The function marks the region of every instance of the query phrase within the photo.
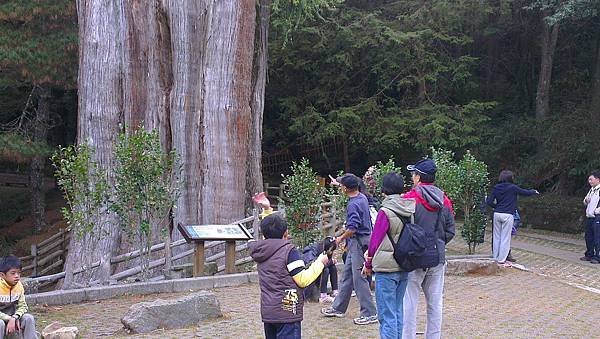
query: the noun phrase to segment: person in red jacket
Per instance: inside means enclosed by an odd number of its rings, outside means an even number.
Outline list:
[[[402,196],[403,198],[414,199],[416,203],[414,217],[415,224],[435,231],[437,235],[437,245],[440,261],[438,265],[427,269],[418,269],[409,273],[407,288],[403,301],[404,311],[404,324],[402,334],[404,338],[415,338],[416,332],[416,316],[420,290],[423,290],[427,304],[426,338],[441,338],[441,333],[443,298],[443,292],[445,265],[445,246],[455,235],[454,211],[450,200],[443,191],[434,185],[437,168],[435,162],[430,159],[425,159],[407,167],[411,173],[413,184],[413,189]]]

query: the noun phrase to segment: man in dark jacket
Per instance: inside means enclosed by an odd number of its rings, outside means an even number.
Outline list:
[[[415,224],[435,231],[438,236],[437,246],[439,253],[440,261],[437,266],[426,269],[418,269],[409,273],[407,289],[404,298],[404,315],[403,338],[415,338],[416,332],[416,318],[419,295],[422,287],[427,303],[427,313],[426,338],[441,338],[443,289],[445,268],[445,245],[455,236],[455,225],[452,204],[444,192],[434,185],[437,168],[433,160],[425,158],[414,165],[410,165],[406,168],[412,173],[413,189],[402,197],[415,199],[416,203],[415,212]]]
[[[261,221],[260,228],[266,240],[250,241],[248,245],[251,257],[258,263],[259,284],[261,291],[261,317],[264,324],[264,331],[266,339],[277,338],[301,338],[301,322],[303,318],[303,289],[319,277],[328,259],[324,253],[320,254],[310,267],[306,269],[300,253],[288,239],[287,223],[279,213],[275,213],[266,217]]]

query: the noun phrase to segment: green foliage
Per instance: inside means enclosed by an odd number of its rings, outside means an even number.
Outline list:
[[[338,137],[345,138],[360,152],[379,154],[394,154],[399,149],[416,149],[425,152],[431,145],[456,149],[474,146],[481,142],[494,103],[472,97],[477,87],[473,74],[480,60],[470,55],[470,45],[474,40],[467,34],[478,23],[484,22],[489,8],[480,2],[364,1],[353,1],[341,6],[341,10],[324,13],[326,19],[308,21],[295,34],[295,38],[283,51],[274,47],[282,43],[276,27],[270,55],[270,78],[265,122],[275,133],[266,136],[278,140],[304,138],[306,142],[316,144]],[[282,129],[275,131],[275,126],[288,125],[291,134]]]
[[[8,0],[0,3],[0,66],[3,70],[3,74],[0,78],[0,82],[14,85],[47,83],[68,87],[72,87],[76,84],[77,68],[77,47],[78,37],[76,9],[75,1],[69,0],[42,1],[36,0]]]
[[[291,168],[292,174],[285,176],[283,182],[285,186],[284,194],[287,201],[285,205],[286,216],[289,227],[289,232],[295,244],[300,248],[302,248],[320,238],[320,231],[316,227],[319,220],[320,208],[323,201],[323,190],[319,183],[316,172],[311,168],[307,159],[303,159],[299,162],[294,162]]]
[[[181,183],[180,178],[181,167],[175,151],[165,153],[161,148],[160,139],[156,130],[147,133],[141,126],[129,134],[124,132],[119,135],[114,151],[116,160],[114,197],[110,208],[117,214],[122,230],[130,235],[129,240],[139,245],[142,256],[142,274],[145,278],[149,270],[150,248],[155,235],[154,230],[161,230],[167,225],[169,215],[175,205]]]
[[[0,157],[19,163],[25,163],[35,156],[47,156],[52,153],[52,149],[46,142],[35,142],[20,134],[15,132],[7,132],[1,133],[0,131]]]
[[[363,176],[363,180],[367,189],[368,193],[374,197],[380,202],[384,199],[382,192],[383,177],[388,173],[392,172],[396,172],[400,175],[405,179],[402,174],[402,169],[395,164],[393,157],[385,163],[379,161],[374,165],[369,167],[366,172]]]
[[[485,211],[483,208],[484,199],[486,190],[489,184],[487,166],[484,162],[477,160],[468,150],[460,161],[455,161],[453,152],[446,150],[433,148],[432,151],[434,160],[438,168],[436,175],[436,183],[448,196],[453,201],[455,208],[462,211],[464,219],[464,225],[461,232],[462,237],[465,239],[469,246],[469,254],[473,253],[477,244],[483,243],[486,223],[487,223]]]
[[[80,239],[87,235],[93,238],[99,238],[103,235],[95,231],[99,228],[95,225],[100,215],[108,212],[108,196],[110,189],[108,184],[106,172],[93,160],[94,150],[86,142],[77,146],[60,147],[52,156],[52,162],[55,169],[55,176],[62,191],[67,204],[61,211],[65,220],[71,229]]]
[[[272,26],[282,32],[283,32],[283,45],[285,45],[289,39],[289,35],[294,31],[298,29],[305,21],[314,19],[320,17],[319,12],[324,9],[333,10],[335,6],[343,2],[345,0],[272,0],[271,5],[271,12],[272,14],[270,20]]]

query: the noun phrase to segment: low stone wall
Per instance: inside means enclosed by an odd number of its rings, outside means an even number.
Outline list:
[[[244,273],[214,276],[191,278],[178,279],[152,282],[145,282],[107,286],[103,286],[69,290],[61,290],[27,295],[26,300],[29,305],[43,304],[52,305],[60,305],[107,299],[125,295],[140,295],[158,293],[186,292],[204,290],[225,287],[237,286],[248,283],[258,283],[258,272]]]

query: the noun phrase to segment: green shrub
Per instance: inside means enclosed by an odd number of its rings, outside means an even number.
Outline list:
[[[469,254],[474,253],[477,244],[483,243],[485,228],[487,221],[486,215],[483,205],[486,190],[489,184],[487,166],[484,162],[477,160],[468,150],[460,161],[456,162],[454,159],[454,153],[450,151],[441,149],[432,149],[433,158],[438,168],[436,175],[436,183],[448,196],[453,201],[455,210],[462,211],[464,219],[464,225],[461,232],[462,236],[468,244],[469,248]]]
[[[323,199],[323,190],[319,183],[316,172],[309,165],[309,161],[303,158],[299,163],[294,162],[291,168],[292,174],[285,176],[283,182],[285,186],[284,193],[286,199],[285,206],[286,216],[289,227],[289,232],[295,245],[301,248],[315,241],[320,238],[320,232],[316,226],[319,220],[320,210]]]

